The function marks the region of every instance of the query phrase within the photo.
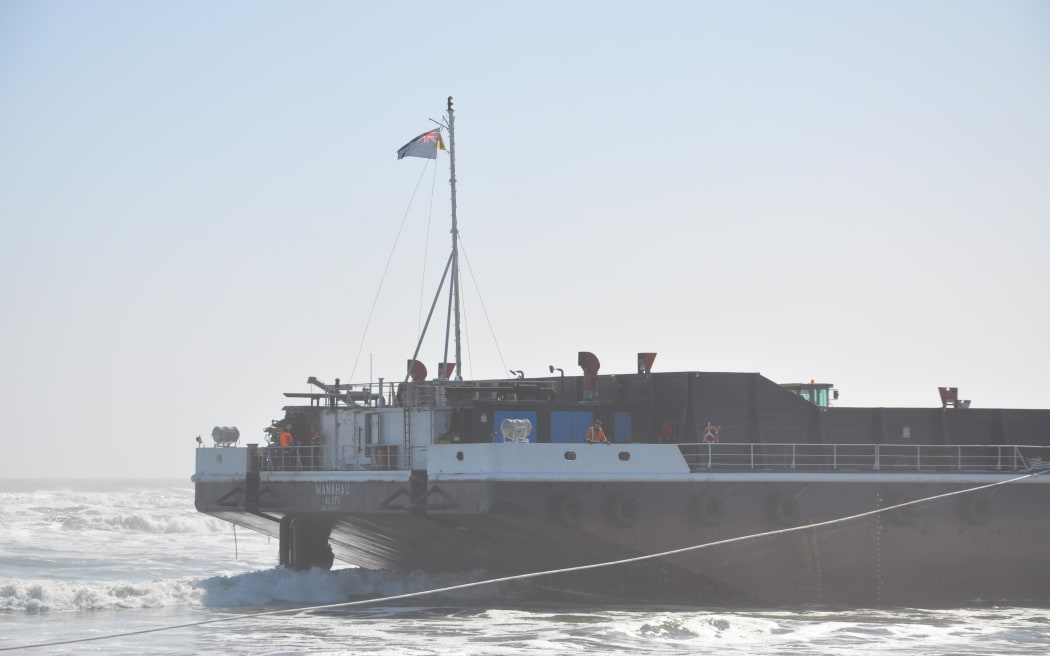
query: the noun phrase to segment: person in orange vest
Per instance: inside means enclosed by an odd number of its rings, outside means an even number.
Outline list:
[[[280,444],[282,447],[293,446],[293,440],[292,435],[289,429],[285,427],[285,429],[280,435]]]
[[[607,438],[602,426],[600,419],[595,419],[593,425],[587,429],[585,440],[588,443],[603,443],[608,444]]]
[[[703,438],[703,442],[711,444],[719,442],[719,427],[713,424],[709,421],[704,429]]]

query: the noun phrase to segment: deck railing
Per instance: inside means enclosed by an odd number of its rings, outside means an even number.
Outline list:
[[[1018,472],[1050,466],[1050,446],[984,445],[815,444],[698,443],[678,445],[691,471],[868,471],[891,472]]]
[[[256,450],[254,461],[249,466],[256,471],[308,471],[325,469],[322,446],[317,445],[309,446],[290,446],[286,447],[274,446],[269,446]]]
[[[991,445],[809,444],[726,443],[696,443],[677,445],[690,470],[695,472],[788,471],[813,472],[1014,472],[1050,468],[1050,446]],[[313,471],[331,468],[324,458],[324,445],[283,447],[269,446],[255,450],[249,466],[254,471]],[[397,447],[385,446],[371,447],[370,465],[361,468],[381,470],[399,469],[405,460],[397,457]]]

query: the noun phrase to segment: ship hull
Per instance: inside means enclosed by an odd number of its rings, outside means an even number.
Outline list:
[[[1045,552],[1050,545],[1050,489],[1046,485],[1008,484],[853,519],[847,519],[905,500],[929,498],[973,488],[976,479],[901,483],[898,477],[849,481],[847,476],[810,478],[706,476],[693,481],[529,481],[467,480],[413,481],[408,472],[383,480],[363,480],[317,473],[307,480],[263,476],[253,499],[250,481],[197,481],[197,507],[204,512],[278,538],[281,517],[294,517],[330,528],[329,542],[337,560],[368,568],[478,573],[493,577],[557,571],[534,580],[538,586],[640,601],[686,601],[713,604],[959,605],[985,601],[1050,602],[1050,573]],[[588,566],[667,552],[673,554],[600,568]]]

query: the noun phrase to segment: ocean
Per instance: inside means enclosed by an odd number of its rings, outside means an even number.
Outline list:
[[[331,609],[296,609],[450,586],[484,578],[482,571],[457,578],[368,571],[337,565],[333,571],[290,572],[275,567],[278,542],[195,512],[190,481],[76,481],[12,480],[0,482],[0,651],[21,654],[220,654],[224,656],[296,654],[455,654],[459,656],[506,654],[890,654],[1050,654],[1050,621],[1047,608],[985,606],[951,609],[755,608],[737,609],[697,606],[626,606],[587,601],[543,601],[524,583],[491,585],[405,600]],[[258,617],[261,611],[289,611]]]

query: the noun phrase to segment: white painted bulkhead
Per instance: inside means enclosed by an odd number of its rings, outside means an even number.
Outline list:
[[[227,447],[196,448],[196,466],[194,478],[205,476],[219,478],[243,479],[248,471],[248,448],[229,446]]]
[[[614,479],[625,477],[641,480],[661,480],[667,477],[679,478],[690,476],[689,468],[677,447],[652,444],[546,444],[505,442],[494,444],[439,444],[431,447],[428,462],[428,477],[432,480],[448,480],[460,478],[499,480],[565,479],[569,480]]]
[[[364,469],[425,469],[427,465],[427,450],[447,428],[449,411],[442,408],[352,407],[348,408],[325,408],[321,415],[321,440],[325,447],[325,462],[329,469],[343,470]]]

